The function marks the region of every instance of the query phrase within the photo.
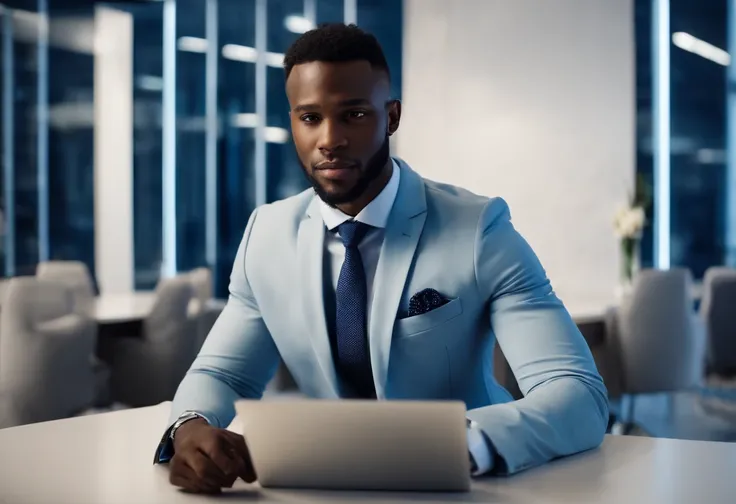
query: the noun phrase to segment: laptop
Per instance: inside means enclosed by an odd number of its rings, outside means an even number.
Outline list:
[[[465,404],[461,402],[381,401],[355,400],[300,400],[274,401],[242,400],[235,403],[236,412],[261,486],[277,488],[414,491],[470,491],[470,466],[466,433]]]

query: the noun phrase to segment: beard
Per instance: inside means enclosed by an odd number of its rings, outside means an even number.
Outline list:
[[[390,153],[389,136],[387,134],[383,143],[367,162],[364,168],[360,167],[362,174],[352,187],[349,187],[339,192],[329,192],[311,175],[309,171],[301,161],[302,168],[305,175],[318,197],[328,205],[334,208],[341,204],[350,203],[361,197],[371,183],[381,175],[383,169],[389,161]]]

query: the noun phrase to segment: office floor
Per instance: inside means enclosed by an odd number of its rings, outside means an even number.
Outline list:
[[[634,428],[627,434],[682,439],[736,442],[736,380],[711,379],[699,390],[669,394],[648,394],[635,396],[633,412]],[[626,408],[620,401],[611,401],[611,410],[618,415]]]

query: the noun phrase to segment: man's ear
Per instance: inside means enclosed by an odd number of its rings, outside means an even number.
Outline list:
[[[388,112],[388,135],[391,136],[398,130],[400,122],[401,116],[401,104],[400,100],[392,100],[387,104]]]

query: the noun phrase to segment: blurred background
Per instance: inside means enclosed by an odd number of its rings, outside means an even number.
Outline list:
[[[145,405],[170,398],[227,297],[228,275],[248,217],[257,206],[291,196],[307,187],[291,141],[282,65],[284,51],[302,33],[323,22],[355,23],[376,35],[385,52],[392,74],[392,94],[404,102],[404,116],[391,150],[427,178],[460,185],[480,194],[505,197],[511,207],[514,223],[538,253],[557,291],[588,341],[609,389],[617,432],[736,441],[736,320],[731,313],[736,305],[736,70],[730,56],[736,49],[734,2],[673,0],[187,0],[100,2],[89,0],[0,0],[0,266],[4,272],[0,338],[0,388],[8,399],[5,426],[112,408]],[[498,351],[497,378],[514,391],[515,382]],[[76,351],[58,343],[59,334],[77,335]],[[63,361],[76,370],[83,360],[86,375],[70,380]],[[284,369],[272,387],[277,391],[292,386]],[[30,335],[58,346],[27,345]],[[68,400],[48,405],[50,391]]]

